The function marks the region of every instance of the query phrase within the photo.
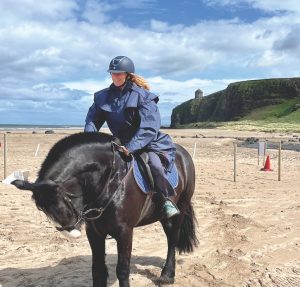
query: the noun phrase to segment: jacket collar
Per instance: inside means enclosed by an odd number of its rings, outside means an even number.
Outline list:
[[[131,90],[132,90],[134,84],[132,82],[128,81],[127,81],[124,86],[124,87],[121,92],[122,95]],[[115,93],[116,92],[120,92],[120,89],[117,87],[112,83],[109,88],[109,92]]]

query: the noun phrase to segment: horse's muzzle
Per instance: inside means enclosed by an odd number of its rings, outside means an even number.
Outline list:
[[[76,239],[80,237],[82,236],[80,235],[82,235],[80,230],[76,229],[74,229],[70,231],[62,231],[63,234],[67,237],[71,239]]]

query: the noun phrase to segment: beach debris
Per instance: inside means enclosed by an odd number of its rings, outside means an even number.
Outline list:
[[[55,133],[54,130],[47,130],[46,129],[45,134],[54,134]]]
[[[2,183],[9,184],[15,180],[23,180],[27,181],[28,180],[29,172],[28,170],[16,170],[8,176],[3,180],[2,179]]]
[[[250,137],[248,138],[246,138],[245,142],[250,143],[248,144],[252,144],[257,142],[260,140],[258,138]]]

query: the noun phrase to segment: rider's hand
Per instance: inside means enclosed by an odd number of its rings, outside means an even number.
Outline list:
[[[125,146],[121,146],[123,153],[127,156],[131,155],[130,154],[130,153]]]

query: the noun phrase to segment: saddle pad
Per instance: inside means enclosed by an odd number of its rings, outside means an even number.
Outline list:
[[[142,175],[138,167],[137,161],[133,159],[133,172],[135,180],[137,184],[144,193],[148,193],[150,191],[150,187],[147,181]],[[166,171],[168,180],[171,185],[174,189],[177,187],[178,183],[178,171],[176,165],[174,164],[171,170],[172,171]]]

